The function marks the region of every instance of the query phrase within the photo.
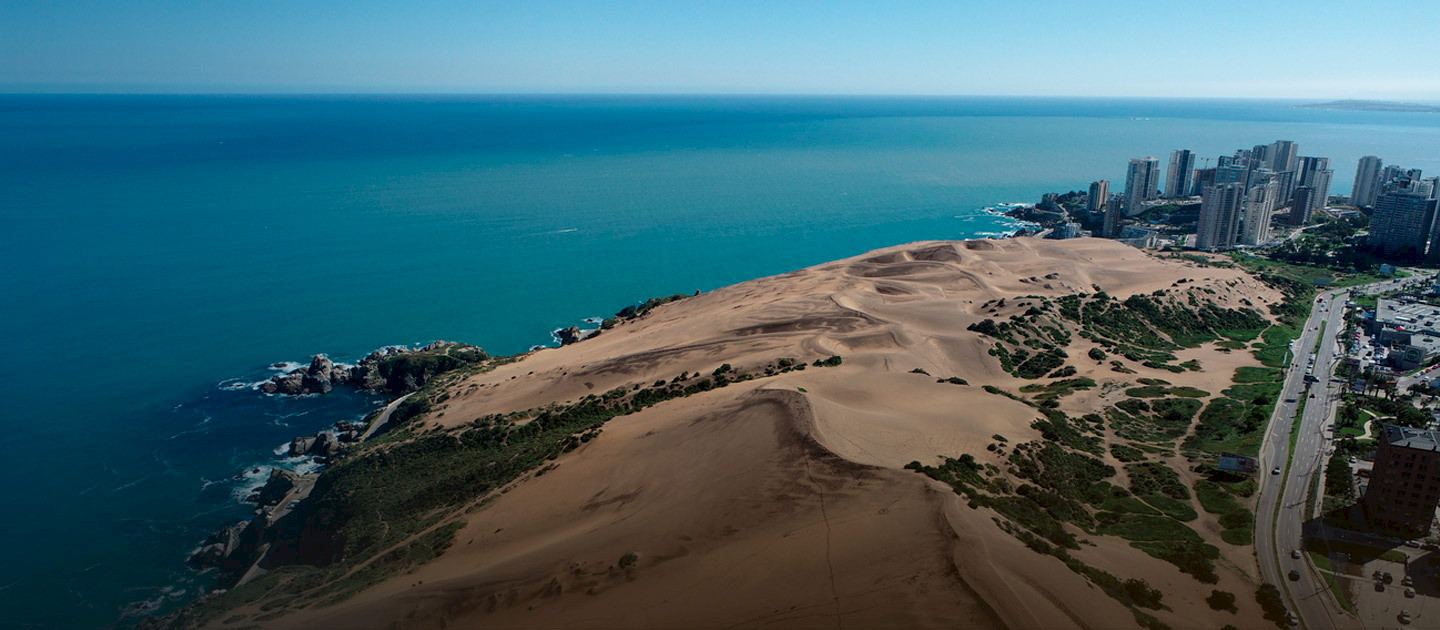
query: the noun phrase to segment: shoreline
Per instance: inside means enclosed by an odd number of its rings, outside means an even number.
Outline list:
[[[198,545],[185,563],[188,569],[199,571],[220,570],[223,575],[207,592],[199,593],[165,617],[144,616],[140,627],[165,627],[166,620],[188,610],[210,598],[247,583],[271,570],[260,566],[267,555],[262,554],[246,563],[243,571],[222,567],[223,560],[241,548],[240,540],[248,529],[251,536],[263,537],[263,532],[305,505],[316,482],[334,460],[348,450],[384,435],[390,419],[401,406],[419,391],[418,387],[402,393],[396,393],[366,414],[360,422],[339,420],[312,436],[298,436],[289,441],[289,450],[274,449],[277,459],[303,458],[317,467],[299,473],[271,463],[266,480],[238,502],[257,505],[251,517],[220,529]],[[1001,203],[979,209],[986,213],[1004,217],[1021,225],[1002,234],[982,234],[955,242],[1012,239],[1033,236],[1041,230],[1039,225],[1009,216],[996,208],[1019,208],[1027,205]],[[305,397],[323,395],[329,391],[295,393],[265,392],[264,384],[310,369],[304,363],[281,361],[268,366],[278,373],[270,379],[228,389],[250,389],[266,396]],[[551,336],[562,347],[603,333],[614,318],[585,317],[581,322],[599,326],[583,330],[576,326],[552,331]],[[371,353],[367,359],[378,354],[394,357],[457,346],[479,348],[458,342],[437,341],[422,346],[386,345]],[[637,319],[664,300],[652,299],[621,311],[616,317]],[[556,346],[533,346],[528,350],[512,355],[487,358],[508,362],[521,360],[539,350],[552,349]],[[196,558],[217,545],[224,549],[219,562],[213,559],[197,562]],[[355,364],[329,363],[334,366],[352,370],[367,361],[363,359]],[[316,366],[325,355],[316,355],[308,365]],[[343,385],[359,387],[361,383],[348,381],[331,386]],[[678,293],[665,301],[690,296]],[[249,472],[264,470],[267,466],[260,466]],[[272,495],[283,492],[277,499]]]

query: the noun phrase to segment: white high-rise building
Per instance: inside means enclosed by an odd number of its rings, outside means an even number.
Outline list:
[[[1203,190],[1201,209],[1198,221],[1196,247],[1203,250],[1212,251],[1234,248],[1245,193],[1244,185],[1239,183],[1226,183],[1209,186]]]
[[[1280,201],[1281,183],[1273,178],[1251,186],[1243,203],[1244,209],[1243,227],[1239,239],[1240,243],[1246,245],[1261,245],[1269,241],[1271,236],[1271,222],[1274,210]]]
[[[1195,164],[1196,155],[1192,152],[1184,149],[1171,152],[1164,193],[1166,198],[1181,198],[1190,196],[1191,185]]]
[[[1358,207],[1373,207],[1380,192],[1382,181],[1383,164],[1380,158],[1373,156],[1365,156],[1360,159],[1358,164],[1351,197],[1351,203]]]
[[[1125,202],[1128,213],[1132,215],[1140,211],[1142,202],[1158,199],[1159,175],[1159,167],[1158,158],[1148,156],[1130,160],[1127,172],[1125,195]]]

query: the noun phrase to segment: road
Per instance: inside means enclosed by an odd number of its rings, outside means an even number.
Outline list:
[[[1281,587],[1304,628],[1354,627],[1357,621],[1339,608],[1321,574],[1312,565],[1307,554],[1295,560],[1290,552],[1303,548],[1302,531],[1306,520],[1306,497],[1312,479],[1322,471],[1331,447],[1331,431],[1343,384],[1332,383],[1333,370],[1341,358],[1339,338],[1344,329],[1344,304],[1350,292],[1373,293],[1394,290],[1406,281],[1394,280],[1348,289],[1330,290],[1317,297],[1301,335],[1293,347],[1294,355],[1286,374],[1281,396],[1262,444],[1260,498],[1257,508],[1256,551],[1263,580]],[[1291,426],[1303,401],[1304,407],[1292,460],[1289,455]],[[1304,383],[1308,354],[1315,351],[1314,373],[1317,383]],[[1289,580],[1290,570],[1298,571],[1300,580]],[[1274,467],[1283,469],[1280,475],[1270,473]]]
[[[1343,289],[1326,292],[1317,297],[1303,331],[1295,345],[1291,368],[1287,370],[1281,394],[1261,448],[1261,488],[1257,509],[1256,550],[1263,580],[1281,587],[1303,625],[1309,628],[1332,628],[1342,624],[1343,615],[1331,598],[1323,578],[1308,566],[1308,558],[1292,559],[1290,551],[1302,548],[1302,527],[1306,520],[1305,501],[1311,477],[1323,468],[1328,442],[1322,429],[1332,416],[1334,399],[1340,392],[1329,383],[1338,350],[1336,336],[1343,331],[1343,305],[1349,292]],[[1288,469],[1290,428],[1303,401],[1304,405],[1294,459]],[[1318,343],[1313,373],[1319,381],[1311,385],[1304,382],[1308,357]],[[1287,575],[1292,570],[1300,571],[1300,579],[1292,582]],[[1278,466],[1284,471],[1279,476],[1270,472]],[[1322,340],[1320,325],[1325,322]],[[1333,306],[1338,299],[1341,309]]]
[[[387,405],[381,413],[370,424],[367,429],[358,439],[358,441],[363,441],[368,439],[379,432],[388,421],[394,411],[400,404],[411,396],[415,392],[412,392],[396,399]]]

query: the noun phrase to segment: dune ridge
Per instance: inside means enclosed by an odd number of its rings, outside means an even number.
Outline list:
[[[449,386],[444,401],[412,424],[416,431],[448,431],[493,414],[520,413],[691,373],[708,374],[724,365],[757,371],[782,356],[807,362],[839,355],[842,365],[766,376],[666,402],[608,421],[597,438],[497,491],[465,515],[452,545],[438,558],[331,606],[266,612],[257,604],[239,608],[224,624],[276,627],[719,628],[723,627],[1104,628],[1136,626],[1132,612],[1050,556],[1037,554],[999,527],[994,510],[972,508],[947,486],[904,468],[913,460],[928,464],[965,453],[983,457],[998,434],[1013,444],[1041,439],[1033,405],[982,389],[985,384],[1012,392],[1036,380],[1012,376],[991,353],[993,341],[967,327],[1024,312],[1022,300],[1104,292],[1119,299],[1179,288],[1223,308],[1262,307],[1282,299],[1275,290],[1241,271],[1160,258],[1112,241],[1020,239],[914,243],[727,287],[674,302],[571,346],[540,351]],[[1256,623],[1254,562],[1248,547],[1223,546],[1218,587],[1239,594],[1239,613],[1213,611],[1202,598],[1210,590],[1164,562],[1106,536],[1074,552],[1086,562],[1124,578],[1141,578],[1165,594],[1165,608],[1152,614],[1176,628]],[[1206,344],[1176,353],[1204,367],[1178,374],[1131,364],[1132,374],[1081,357],[1097,344],[1076,336],[1066,348],[1079,377],[1093,378],[1100,386],[1060,399],[1059,409],[1079,416],[1116,397],[1116,385],[1151,376],[1214,393],[1225,388],[1235,367],[1258,364],[1252,357]],[[1202,536],[1217,540],[1219,529],[1202,519]],[[1181,459],[1166,459],[1188,475]],[[936,383],[952,377],[967,384]]]

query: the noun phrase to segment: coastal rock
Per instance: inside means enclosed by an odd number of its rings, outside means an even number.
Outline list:
[[[577,326],[572,326],[556,331],[556,334],[559,339],[562,346],[569,345],[584,339],[587,335]]]
[[[330,368],[328,375],[330,382],[336,385],[346,384],[351,381],[352,369],[338,365]]]
[[[260,390],[268,394],[300,395],[329,393],[336,386],[349,384],[362,389],[400,394],[415,390],[435,375],[466,365],[486,360],[490,357],[483,349],[466,344],[444,341],[437,341],[418,348],[392,346],[375,350],[353,366],[338,364],[322,354],[314,355],[307,366],[273,377],[259,385]],[[576,341],[586,335],[576,327]]]
[[[300,476],[292,471],[274,468],[271,473],[266,483],[260,490],[258,496],[258,502],[262,505],[275,505],[282,501],[300,482]]]
[[[207,538],[204,545],[189,557],[189,561],[194,565],[202,567],[221,566],[229,559],[240,546],[241,534],[248,524],[244,520],[217,531]]]
[[[289,457],[299,457],[309,454],[316,441],[315,437],[297,437],[292,440],[288,452]]]
[[[333,362],[324,354],[317,354],[312,359],[307,371],[310,375],[319,375],[321,374],[328,375],[334,366]]]
[[[297,395],[303,392],[303,383],[306,373],[302,368],[286,374],[275,376],[261,385],[261,391],[268,394],[274,394]]]
[[[313,444],[308,452],[313,455],[327,457],[333,456],[340,451],[340,442],[335,432],[327,430],[319,433],[315,436]]]
[[[314,393],[328,393],[333,389],[333,385],[330,379],[328,371],[320,373],[308,373],[303,376],[301,383],[301,393],[309,394]]]

